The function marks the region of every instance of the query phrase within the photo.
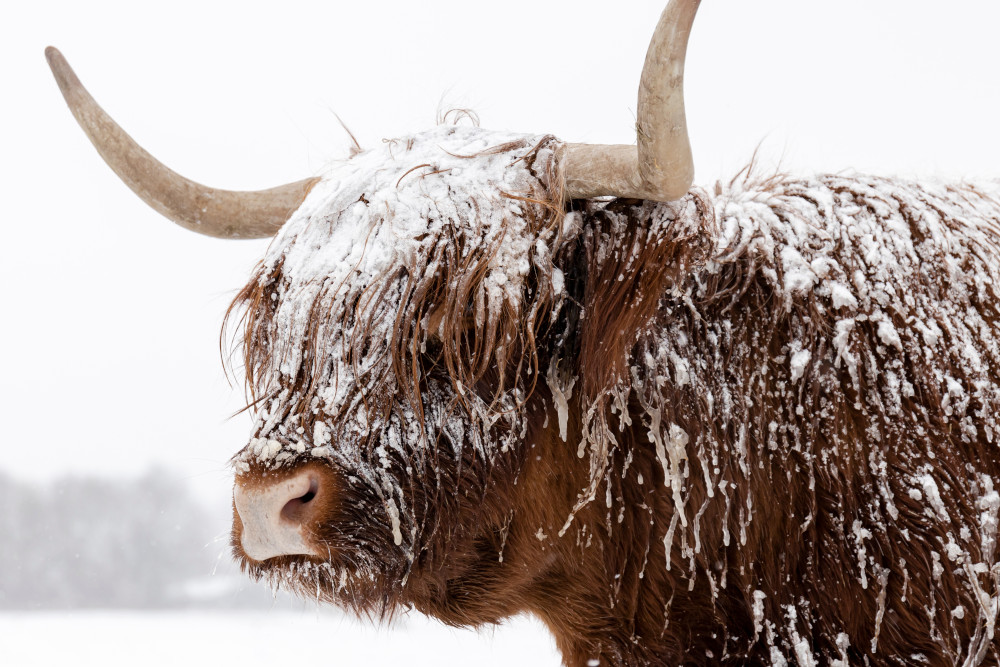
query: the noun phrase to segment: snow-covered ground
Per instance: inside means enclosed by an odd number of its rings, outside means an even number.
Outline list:
[[[361,665],[372,666],[393,665],[450,667],[515,665],[554,666],[561,664],[552,639],[537,620],[522,617],[494,630],[476,632],[449,628],[416,614],[407,615],[389,629],[373,627],[333,612],[311,610],[301,611],[274,610],[265,612],[11,612],[0,613],[0,665],[7,667],[47,667],[69,665],[85,667],[231,665],[246,667],[289,665]]]

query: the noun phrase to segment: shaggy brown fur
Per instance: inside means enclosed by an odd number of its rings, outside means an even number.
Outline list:
[[[324,337],[332,320],[352,334],[350,349],[359,367],[384,354],[377,382],[358,386],[369,416],[389,430],[416,414],[425,444],[381,453],[402,491],[404,541],[393,543],[384,489],[363,474],[376,457],[378,439],[351,460],[324,453],[325,473],[342,492],[312,531],[331,557],[283,557],[258,563],[243,556],[237,518],[233,549],[252,574],[364,613],[385,615],[408,605],[455,625],[482,625],[528,610],[551,628],[567,665],[718,664],[997,664],[997,522],[1000,476],[993,417],[1000,406],[997,272],[1000,208],[995,193],[968,188],[933,188],[865,177],[739,182],[668,205],[637,201],[579,202],[565,219],[553,213],[558,181],[545,143],[500,148],[521,152],[537,188],[521,192],[530,237],[542,239],[521,303],[508,303],[497,321],[482,316],[482,287],[494,249],[465,246],[462,230],[406,264],[406,271],[360,287],[360,297],[335,313],[313,311],[314,328],[304,341],[281,341],[272,316],[284,298],[282,265],[271,265],[252,280],[234,305],[247,311],[245,363],[258,400],[288,393],[275,420],[311,434],[317,420],[337,427],[354,413],[324,414],[312,397],[323,387]],[[292,455],[280,461],[243,452],[243,479],[279,478],[309,457]],[[307,348],[292,383],[275,383],[273,355],[292,344]],[[391,344],[364,338],[391,315]],[[568,429],[560,435],[562,395]],[[506,443],[483,449],[476,438]]]

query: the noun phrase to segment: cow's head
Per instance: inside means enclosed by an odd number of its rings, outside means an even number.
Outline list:
[[[242,352],[258,417],[250,443],[236,458],[234,547],[254,571],[293,579],[315,593],[317,580],[327,595],[344,586],[341,596],[349,603],[369,603],[368,590],[400,585],[418,559],[435,558],[491,500],[488,489],[509,487],[518,467],[517,453],[529,427],[526,408],[547,353],[536,344],[550,329],[566,288],[552,257],[564,243],[562,201],[552,186],[557,142],[551,138],[500,135],[473,128],[442,127],[416,136],[389,142],[332,167],[279,232],[257,272],[236,301],[245,315]]]
[[[354,154],[317,177],[261,192],[230,192],[203,187],[172,172],[139,147],[96,105],[55,48],[46,54],[73,113],[110,166],[151,206],[185,227],[214,236],[240,238],[276,236],[255,275],[238,296],[230,313],[240,317],[247,383],[257,418],[251,442],[233,458],[236,474],[233,546],[249,571],[311,594],[368,611],[390,607],[411,577],[423,570],[441,568],[484,522],[502,521],[509,513],[528,443],[560,430],[559,419],[544,416],[557,358],[566,355],[567,312],[573,310],[573,248],[577,217],[565,215],[568,200],[609,196],[670,201],[687,193],[693,170],[682,97],[684,52],[698,0],[673,0],[661,17],[648,52],[639,91],[637,146],[564,144],[548,136],[513,135],[446,126]]]

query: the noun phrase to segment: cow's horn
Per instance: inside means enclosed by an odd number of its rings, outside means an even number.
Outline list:
[[[186,228],[206,235],[223,238],[262,238],[272,236],[298,207],[318,179],[308,179],[262,191],[233,191],[213,189],[184,178],[161,163],[136,143],[96,102],[83,86],[61,53],[55,47],[47,47],[46,57],[66,101],[75,117],[104,160],[127,185],[144,201],[166,217]]]
[[[691,28],[700,0],[671,0],[661,16],[648,48],[638,92],[637,146],[615,145],[566,144],[561,162],[566,181],[566,198],[586,198],[598,196],[613,196],[667,201],[679,199],[686,193],[693,180],[693,162],[686,124],[683,95],[683,76],[686,50]]]

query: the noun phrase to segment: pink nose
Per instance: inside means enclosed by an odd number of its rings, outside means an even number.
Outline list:
[[[237,479],[234,489],[234,503],[242,524],[241,545],[246,555],[257,561],[283,555],[321,555],[308,537],[309,531],[308,526],[314,525],[318,497],[322,492],[322,479],[316,471],[307,469],[298,471],[276,482],[258,481],[249,484],[247,479]]]

